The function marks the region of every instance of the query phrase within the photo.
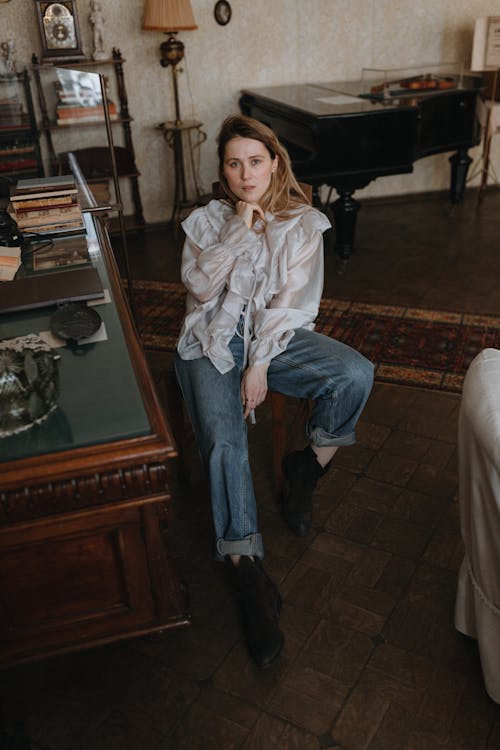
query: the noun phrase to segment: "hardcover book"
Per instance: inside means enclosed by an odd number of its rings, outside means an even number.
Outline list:
[[[2,283],[0,299],[0,312],[11,312],[55,305],[70,301],[83,301],[102,298],[104,294],[98,271],[93,267],[85,267],[20,278]]]

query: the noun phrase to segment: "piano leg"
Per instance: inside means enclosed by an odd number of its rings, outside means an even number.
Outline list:
[[[464,196],[467,174],[469,166],[473,160],[468,154],[467,148],[462,147],[448,159],[451,165],[451,173],[450,196],[451,202],[454,204],[461,202]]]
[[[334,216],[334,227],[336,239],[335,250],[341,259],[347,260],[354,251],[354,242],[357,214],[361,206],[359,202],[353,198],[353,190],[338,190],[339,197],[331,206]]]

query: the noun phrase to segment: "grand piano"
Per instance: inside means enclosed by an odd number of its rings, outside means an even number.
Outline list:
[[[437,153],[455,151],[450,158],[451,170],[450,200],[457,204],[463,198],[470,159],[468,149],[479,142],[480,132],[476,116],[476,101],[483,79],[475,76],[455,76],[447,89],[406,91],[386,99],[373,92],[367,80],[288,85],[243,90],[240,100],[240,111],[263,122],[273,129],[289,152],[296,177],[301,181],[312,184],[316,204],[321,205],[318,188],[323,184],[335,189],[339,196],[330,206],[334,216],[336,251],[342,259],[348,259],[354,250],[356,219],[360,204],[353,196],[355,191],[363,188],[378,177],[412,172],[415,160]]]

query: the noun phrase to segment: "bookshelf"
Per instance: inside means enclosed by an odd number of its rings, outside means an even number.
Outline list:
[[[123,66],[125,62],[119,49],[113,47],[112,56],[109,60],[85,60],[72,63],[38,63],[36,56],[32,56],[32,66],[41,118],[40,131],[44,135],[48,153],[49,169],[52,174],[70,172],[67,156],[68,152],[74,153],[90,188],[100,194],[109,187],[112,176],[111,156],[107,144],[104,118],[95,108],[95,103],[90,103],[88,107],[77,107],[70,117],[62,117],[65,113],[60,93],[61,76],[57,79],[57,70],[98,73],[109,68],[113,74],[113,82],[108,81],[108,104],[112,118],[112,125],[119,128],[121,135],[121,145],[115,144],[115,157],[119,177],[129,182],[133,216],[128,218],[127,226],[141,227],[145,224],[138,179],[140,173],[136,165],[131,125],[133,119],[130,115]],[[81,147],[83,139],[86,145]]]
[[[0,75],[0,177],[5,181],[15,183],[18,177],[38,177],[44,174],[39,141],[39,134],[34,113],[29,74],[26,68],[23,72]]]

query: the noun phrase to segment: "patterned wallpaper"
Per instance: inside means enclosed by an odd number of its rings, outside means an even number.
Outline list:
[[[489,0],[403,0],[301,0],[231,0],[232,18],[227,26],[218,26],[213,15],[215,0],[191,0],[198,30],[179,34],[186,46],[186,54],[179,80],[182,118],[201,120],[208,139],[198,151],[200,188],[207,190],[216,176],[215,137],[219,124],[225,115],[237,109],[240,88],[284,83],[358,79],[363,67],[404,67],[426,63],[458,61],[467,67],[470,62],[474,22],[476,17],[498,14],[498,2]],[[171,215],[173,195],[173,156],[156,125],[174,116],[171,70],[159,65],[159,47],[165,36],[160,32],[146,32],[141,29],[143,2],[132,0],[103,0],[105,19],[104,35],[106,48],[119,47],[126,61],[124,68],[130,111],[134,119],[132,126],[146,220],[150,222],[165,220]],[[412,174],[378,179],[356,195],[360,198],[444,189],[449,183],[448,155],[439,155],[418,161]],[[15,41],[18,70],[29,63],[33,51],[39,54],[40,46],[33,0],[12,0],[0,4],[0,42],[12,37]],[[90,56],[92,47],[88,0],[77,0],[84,50]],[[102,141],[102,130],[83,128],[73,138],[72,143],[92,145]],[[68,135],[57,133],[56,149],[66,151]],[[494,142],[493,163],[500,157],[500,144]],[[120,143],[119,128],[114,127],[116,142]],[[477,148],[470,154],[477,160],[481,151]],[[131,205],[124,187],[125,206]]]

